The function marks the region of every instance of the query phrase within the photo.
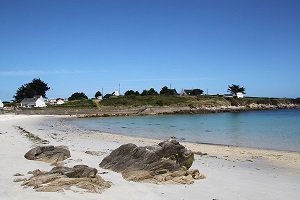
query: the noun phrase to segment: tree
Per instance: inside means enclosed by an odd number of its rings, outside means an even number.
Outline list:
[[[82,92],[78,93],[80,92],[75,92],[77,93],[73,93],[71,96],[71,97],[68,98],[69,101],[76,100],[84,100],[89,98]]]
[[[150,88],[148,92],[147,91],[147,95],[158,95],[157,91],[153,88]]]
[[[198,96],[203,94],[204,91],[200,89],[193,89],[190,94],[190,95],[194,96]]]
[[[170,91],[167,86],[165,86],[161,89],[160,94],[163,95],[169,95],[170,93]]]
[[[141,94],[141,96],[146,96],[148,91],[149,90],[143,90]]]
[[[241,86],[233,84],[230,86],[228,86],[228,90],[227,91],[234,95],[235,95],[239,92],[240,92],[244,94],[245,94],[245,88],[243,87],[239,87]]]
[[[102,98],[107,99],[109,98],[114,95],[111,94],[107,94]]]
[[[132,90],[129,90],[125,92],[125,96],[136,95],[136,92]]]
[[[163,95],[176,95],[177,93],[178,92],[174,89],[170,89],[166,86],[165,86],[161,89],[160,94]]]
[[[99,91],[98,90],[95,94],[95,98],[99,98],[98,97],[102,96],[101,92]]]
[[[142,90],[144,91],[140,94],[143,96],[150,95],[158,95],[157,90],[156,92],[154,88],[150,88],[149,90]]]
[[[50,88],[47,83],[38,78],[39,79],[34,78],[30,83],[25,84],[18,88],[17,92],[16,90],[16,94],[14,97],[16,102],[20,102],[21,101],[25,98],[31,98],[35,96],[36,95],[40,95],[45,98],[46,97],[46,93]]]

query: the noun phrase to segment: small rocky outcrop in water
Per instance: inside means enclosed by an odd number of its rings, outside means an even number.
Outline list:
[[[53,169],[48,172],[42,172],[37,169],[32,172],[33,176],[23,181],[22,186],[27,187],[33,187],[36,191],[43,192],[52,192],[63,191],[64,189],[69,190],[73,189],[72,186],[80,188],[92,193],[101,193],[106,189],[111,187],[111,182],[106,181],[100,177],[97,173],[97,169],[89,167],[85,165],[77,165],[72,168],[62,166],[58,167],[54,167]]]
[[[195,179],[201,179],[206,177],[197,170],[189,170],[194,160],[194,156],[193,152],[183,146],[175,140],[171,139],[171,140],[162,142],[157,145],[152,146],[138,147],[134,144],[131,143],[123,145],[111,152],[112,153],[103,159],[99,166],[105,169],[110,169],[116,172],[120,172],[125,179],[131,181],[142,181],[156,183],[174,183],[189,184],[193,183]]]
[[[37,160],[51,163],[55,163],[61,161],[62,161],[70,157],[71,157],[70,152],[67,146],[57,146],[55,147],[51,145],[47,146],[38,146],[28,151],[24,156],[26,159],[31,160]]]

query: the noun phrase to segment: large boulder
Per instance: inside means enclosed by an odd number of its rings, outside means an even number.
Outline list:
[[[205,178],[198,170],[189,170],[194,160],[194,156],[193,152],[183,146],[175,140],[171,139],[172,140],[165,141],[153,146],[138,147],[134,144],[131,143],[123,145],[111,152],[112,153],[103,159],[99,166],[105,169],[110,169],[116,172],[120,172],[126,180],[135,181],[143,181],[157,183],[176,183],[189,184],[193,183],[195,179]]]
[[[85,165],[77,165],[72,168],[66,167],[55,167],[48,172],[43,172],[39,170],[34,170],[32,177],[23,181],[22,186],[27,187],[33,187],[36,191],[41,192],[54,192],[66,190],[74,190],[74,186],[85,190],[92,193],[101,193],[106,189],[111,187],[111,182],[106,181],[100,177],[97,173],[97,169],[89,167]]]
[[[38,146],[28,151],[24,156],[26,159],[31,160],[37,160],[46,162],[50,163],[54,163],[65,160],[66,159],[70,157],[71,157],[70,152],[67,146],[54,146],[50,145],[48,146]]]

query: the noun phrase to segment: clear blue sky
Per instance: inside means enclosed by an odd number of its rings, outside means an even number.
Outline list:
[[[51,89],[47,94],[48,97],[68,97],[75,92],[85,92],[90,98],[103,87],[105,94],[118,89],[118,84],[121,83],[121,92],[131,89],[140,90],[152,87],[158,90],[165,85],[174,87],[179,91],[183,88],[200,88],[212,94],[225,94],[228,85],[234,83],[245,87],[248,96],[289,97],[300,97],[300,0],[282,0],[193,0],[93,0],[18,0],[0,0],[0,100],[12,100],[17,88],[35,78],[40,78],[50,85]]]

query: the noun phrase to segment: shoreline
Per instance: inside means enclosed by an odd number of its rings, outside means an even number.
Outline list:
[[[221,144],[201,143],[187,141],[183,141],[177,140],[182,144],[186,146],[194,152],[197,153],[206,153],[209,155],[213,155],[224,156],[224,153],[229,155],[238,159],[243,159],[248,160],[254,157],[254,159],[259,158],[265,159],[267,161],[276,162],[276,165],[283,166],[294,170],[294,172],[299,171],[300,175],[300,151],[279,150],[275,149],[260,148],[239,146]],[[105,132],[96,130],[90,130],[67,124],[72,130],[80,131],[84,133],[82,137],[88,140],[92,139],[109,142],[119,143],[123,144],[128,143],[134,143],[142,146],[149,145],[153,145],[159,143],[165,139],[151,138],[145,137],[124,135],[122,134]],[[280,158],[283,155],[287,157],[294,161],[287,163],[284,162],[287,160],[282,160],[278,159],[278,154]],[[59,119],[65,120],[75,117],[73,116],[67,116],[66,115],[67,119],[59,115]],[[295,159],[298,161],[294,163]]]
[[[27,115],[75,115],[80,118],[99,117],[106,117],[129,116],[159,115],[167,115],[194,114],[201,114],[222,113],[232,112],[230,113],[240,112],[265,111],[271,110],[294,109],[300,109],[300,106],[295,104],[281,104],[276,106],[272,105],[262,104],[251,104],[247,106],[204,106],[200,107],[188,106],[131,106],[119,106],[115,107],[111,106],[103,106],[99,108],[62,108],[58,107],[44,108],[18,109],[20,110],[6,109],[3,110],[4,114],[7,113],[11,113]]]
[[[3,143],[0,147],[0,164],[1,170],[0,199],[31,199],[35,200],[42,199],[46,200],[51,199],[73,199],[124,199],[124,195],[129,199],[210,199],[222,199],[235,200],[244,199],[248,200],[271,199],[296,199],[300,194],[298,189],[300,178],[300,153],[245,148],[181,142],[195,153],[195,159],[192,168],[200,170],[208,178],[196,181],[191,185],[160,185],[145,183],[129,182],[123,179],[120,174],[99,168],[98,163],[114,149],[125,143],[132,143],[142,146],[156,144],[162,140],[125,136],[81,129],[70,125],[65,121],[72,116],[12,115],[0,115],[0,137]],[[17,183],[13,182],[13,174],[18,173],[26,174],[30,170],[38,169],[47,170],[53,168],[48,164],[37,161],[27,161],[23,156],[30,148],[36,145],[21,133],[15,126],[20,126],[25,130],[45,140],[49,141],[51,145],[68,145],[72,157],[62,162],[66,166],[73,166],[77,164],[84,164],[96,168],[103,178],[114,184],[102,194],[93,194],[82,191],[69,191],[49,193],[36,192],[31,188],[23,188]],[[87,154],[87,151],[95,152],[95,155]]]
[[[183,143],[195,145],[202,145],[215,146],[226,147],[237,148],[253,150],[258,150],[273,151],[280,152],[295,153],[299,153],[300,155],[300,151],[294,150],[286,150],[271,148],[258,147],[242,146],[226,144],[215,143],[203,142],[194,142],[187,140],[184,139],[184,140],[175,137],[174,139],[175,139],[181,143]],[[139,139],[148,140],[163,141],[163,139],[157,138],[143,137],[132,135],[127,135],[115,132],[111,132],[99,130],[92,129],[90,130],[82,128],[78,128],[80,129],[84,129],[84,130],[92,133],[95,134],[99,133],[102,134],[114,135],[119,137],[124,136],[130,138],[135,138]]]

